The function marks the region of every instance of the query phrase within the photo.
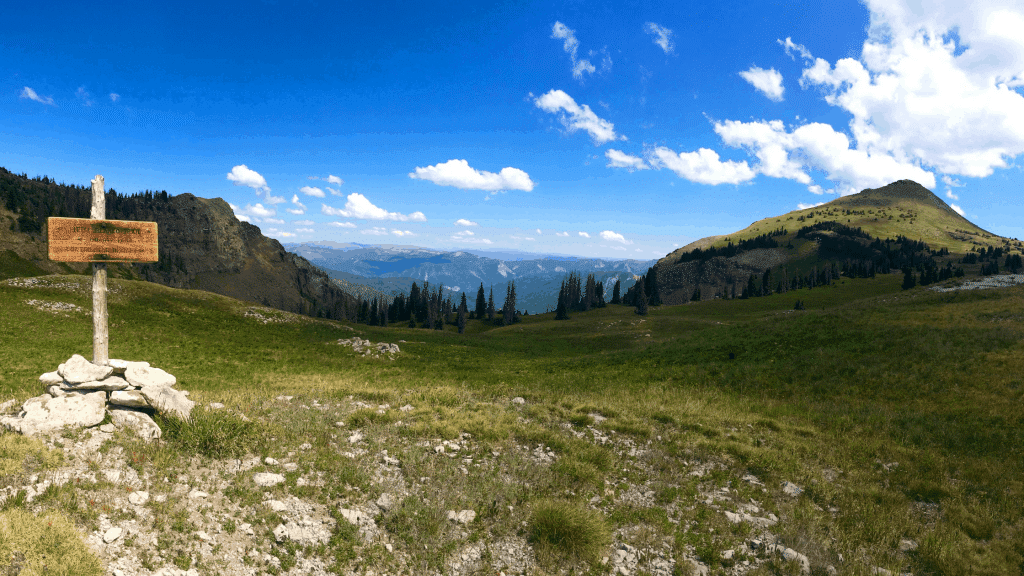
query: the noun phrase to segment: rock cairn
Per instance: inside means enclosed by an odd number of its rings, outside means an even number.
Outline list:
[[[151,416],[155,413],[188,421],[195,403],[187,399],[188,392],[175,389],[176,378],[163,370],[152,367],[146,362],[133,362],[113,359],[105,366],[96,365],[77,354],[58,367],[57,371],[43,374],[40,379],[45,391],[42,395],[27,400],[17,415],[0,417],[0,425],[7,429],[29,436],[58,432],[67,427],[92,427],[101,424],[108,414],[114,428],[131,428],[146,441],[159,438],[162,432]]]

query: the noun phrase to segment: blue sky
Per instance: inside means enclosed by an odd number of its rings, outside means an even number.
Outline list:
[[[84,185],[97,173],[122,194],[151,189],[226,199],[240,216],[283,242],[322,240],[419,245],[434,248],[514,249],[613,258],[653,259],[700,237],[739,230],[753,221],[907,177],[922,183],[983,228],[1002,235],[1024,238],[1021,156],[1024,145],[1024,11],[1018,1],[946,2],[871,0],[860,2],[645,2],[638,5],[586,2],[429,5],[309,2],[102,3],[12,4],[4,8],[7,25],[0,39],[0,167]]]

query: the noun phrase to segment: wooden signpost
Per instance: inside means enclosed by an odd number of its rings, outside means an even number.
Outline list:
[[[90,219],[48,217],[48,246],[49,258],[54,261],[73,262],[91,262],[93,267],[93,303],[94,345],[93,364],[105,366],[108,362],[108,319],[106,301],[107,262],[156,262],[158,258],[157,222],[148,222],[105,220],[104,176],[98,175],[91,181],[93,199]]]

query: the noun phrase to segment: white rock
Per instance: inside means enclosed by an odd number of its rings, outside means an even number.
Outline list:
[[[50,385],[46,387],[45,392],[54,398],[58,398],[66,395],[68,393],[59,385]]]
[[[330,539],[330,530],[322,524],[318,522],[305,522],[301,525],[290,520],[287,524],[279,525],[273,531],[276,540],[279,542],[286,540],[290,540],[301,545],[307,545],[326,544]]]
[[[129,494],[128,501],[133,505],[140,506],[145,504],[149,499],[149,493],[145,491],[136,491]]]
[[[285,463],[283,466],[284,470],[288,472],[292,472],[297,470],[298,468],[298,464],[296,463]]]
[[[522,405],[520,404],[525,404],[525,399],[521,397],[516,397],[512,399],[512,403]]]
[[[308,450],[312,448],[312,444],[311,444],[307,442],[299,446],[300,451],[301,450]]]
[[[63,378],[57,371],[42,374],[39,379],[41,383],[45,386],[54,385],[54,384],[59,385],[65,382]]]
[[[358,510],[352,509],[340,508],[339,512],[350,524],[359,526],[360,525],[365,525],[374,524],[373,520],[366,514]]]
[[[348,439],[349,443],[356,443],[364,439],[363,433],[358,432],[353,433]]]
[[[799,496],[803,492],[802,488],[788,481],[783,481],[782,486],[783,492],[791,496]]]
[[[181,391],[175,390],[167,386],[144,386],[140,391],[150,405],[163,415],[173,415],[182,420],[188,421],[195,403],[187,398]],[[128,374],[130,374],[130,368]]]
[[[902,552],[907,552],[915,550],[918,548],[918,544],[916,541],[908,539],[901,539],[899,545],[899,550]]]
[[[104,543],[109,544],[117,540],[122,534],[123,530],[119,527],[113,527],[108,530],[104,533],[103,539]]]
[[[113,424],[109,423],[105,424],[104,424],[99,427],[100,431],[104,433],[112,433],[114,432],[116,428]]]
[[[113,368],[109,366],[99,366],[90,362],[80,355],[76,354],[63,364],[63,370],[58,369],[59,375],[70,384],[75,384],[98,380],[102,380],[112,374]]]
[[[148,407],[149,405],[145,398],[140,391],[134,390],[119,390],[117,391],[112,391],[108,400],[109,404],[127,407],[140,408]]]
[[[170,387],[176,385],[176,378],[170,374],[161,369],[147,366],[143,366],[137,363],[132,363],[125,372],[125,378],[133,385],[141,388],[151,386],[165,386]]]
[[[204,531],[197,531],[195,534],[198,539],[204,542],[208,542],[212,540],[212,539],[209,534],[208,534]]]
[[[188,493],[188,498],[194,499],[209,498],[209,494],[206,492],[195,489]]]
[[[413,411],[414,407],[408,404],[405,405],[399,408],[400,411],[405,412]]]
[[[24,404],[21,413],[16,417],[0,417],[0,424],[8,429],[29,436],[57,431],[67,426],[74,427],[90,427],[100,424],[104,419],[106,396],[105,392],[95,392],[87,394],[63,396],[59,398],[54,398],[47,394],[29,399]]]
[[[271,487],[282,483],[285,481],[285,477],[281,474],[267,473],[258,473],[254,475],[254,483],[259,486],[264,487]]]
[[[124,429],[125,428],[134,430],[137,436],[148,442],[153,440],[158,439],[162,436],[162,431],[153,419],[146,413],[128,408],[123,408],[115,406],[110,406],[107,410],[112,422],[116,427]]]
[[[264,463],[267,465],[275,466],[279,464],[279,461],[269,456],[264,459]]]
[[[277,512],[284,512],[288,510],[288,506],[283,502],[279,500],[269,500],[264,502],[272,511]]]
[[[397,503],[394,497],[389,493],[385,492],[377,499],[375,503],[379,508],[385,512],[391,511],[395,507]]]
[[[125,390],[131,386],[126,380],[118,376],[112,375],[102,380],[97,380],[62,386],[63,389],[76,391],[81,390],[91,390],[114,391]]]
[[[135,362],[118,359],[112,359],[108,361],[107,365],[113,368],[113,373],[119,375],[123,376],[128,368],[132,366],[138,366],[147,368],[151,365],[147,362]]]
[[[217,402],[213,402],[208,405],[209,409],[217,410],[222,409],[226,406],[222,403]]]
[[[452,521],[456,521],[462,524],[467,524],[473,521],[476,516],[476,512],[472,510],[463,510],[456,512],[450,509],[447,513],[448,520]]]

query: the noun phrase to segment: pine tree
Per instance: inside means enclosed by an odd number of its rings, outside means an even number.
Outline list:
[[[583,311],[589,311],[596,300],[596,291],[594,278],[593,274],[589,274],[586,280],[582,304]]]
[[[659,306],[663,303],[660,298],[660,293],[657,284],[658,265],[655,265],[649,269],[648,273],[645,277],[646,287],[645,285],[646,293],[650,295],[648,299],[651,306]]]
[[[477,293],[476,303],[475,310],[475,315],[477,319],[483,319],[486,312],[486,307],[487,307],[484,288],[482,281]]]
[[[370,306],[370,312],[367,324],[374,326],[379,324],[379,303],[377,298],[374,298]]]
[[[597,301],[596,306],[602,308],[606,306],[605,295],[604,283],[599,281],[596,285]]]
[[[637,284],[638,289],[636,297],[636,308],[635,313],[642,316],[648,314],[648,302],[644,287],[643,277]]]
[[[903,268],[904,277],[902,285],[902,289],[906,290],[913,288],[916,284],[916,280],[912,270],[908,265]]]
[[[389,306],[382,301],[380,317],[380,326],[385,328],[388,326]]]
[[[458,310],[457,320],[458,332],[459,334],[463,334],[466,326],[468,306],[465,292],[463,292]]]
[[[515,322],[516,304],[516,294],[514,280],[508,284],[506,299],[503,308],[502,315],[503,313],[502,325],[509,325]]]
[[[698,286],[693,293],[692,298],[691,296],[691,301],[695,301],[697,302],[701,301],[701,292],[699,286]]]
[[[490,289],[487,306],[487,315],[488,321],[493,322],[495,310],[494,306],[493,291],[493,284]]]
[[[621,304],[621,279],[616,279],[613,289],[611,304]]]
[[[749,277],[746,290],[745,289],[743,298],[748,298],[756,296],[757,292],[755,282],[755,275],[751,274]]]
[[[766,268],[764,273],[762,277],[761,290],[761,296],[767,296],[771,294],[771,272],[770,268]]]
[[[563,279],[559,293],[555,319],[558,320],[567,320],[569,319],[567,302],[566,283]]]

